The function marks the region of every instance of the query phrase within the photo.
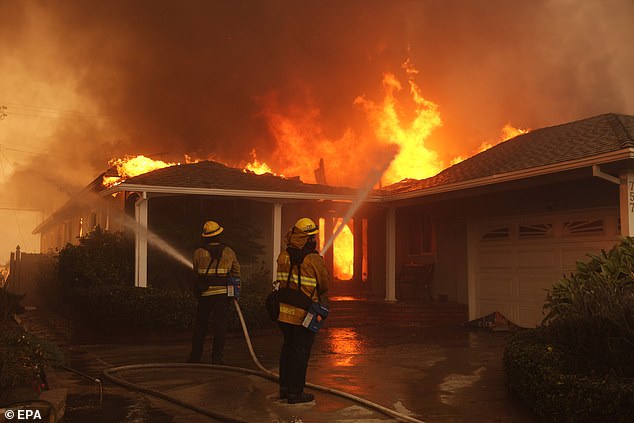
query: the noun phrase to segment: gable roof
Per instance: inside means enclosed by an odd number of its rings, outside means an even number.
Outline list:
[[[201,162],[177,165],[156,170],[131,178],[103,192],[107,193],[124,190],[129,191],[142,191],[179,194],[223,195],[274,198],[315,199],[351,199],[357,192],[354,188],[302,183],[298,177],[288,178],[273,175],[269,173],[260,175],[251,172],[229,167],[214,161],[201,161]]]
[[[519,179],[535,175],[577,168],[621,159],[630,158],[634,144],[634,115],[603,114],[598,116],[550,127],[537,129],[506,141],[444,170],[432,177],[421,180],[405,180],[383,188],[389,197],[396,198],[405,196],[412,197],[417,192],[423,195],[441,190],[451,191],[480,181],[484,184],[510,179]]]

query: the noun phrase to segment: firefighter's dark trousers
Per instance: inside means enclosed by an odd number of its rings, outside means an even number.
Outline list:
[[[283,343],[280,356],[279,381],[281,390],[286,390],[290,395],[299,394],[303,391],[306,380],[306,374],[307,368],[315,333],[302,326],[291,325],[287,323],[279,322],[280,327],[283,335]]]
[[[212,295],[208,296],[203,296],[198,299],[197,315],[193,333],[192,343],[192,347],[189,359],[196,361],[201,359],[204,343],[208,329],[210,312],[213,316],[213,343],[211,357],[212,363],[221,364],[223,360],[224,348],[227,330],[227,323],[229,306],[231,299],[225,295]]]

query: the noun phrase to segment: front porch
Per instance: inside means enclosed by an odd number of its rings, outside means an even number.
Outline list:
[[[404,327],[455,327],[468,322],[468,305],[435,300],[430,302],[427,298],[415,298],[409,301],[385,301],[384,297],[372,293],[362,282],[334,280],[328,294],[330,302],[330,313],[325,325],[327,327],[353,327],[375,325]]]

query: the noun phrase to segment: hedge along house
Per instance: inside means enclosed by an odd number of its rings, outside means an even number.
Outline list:
[[[536,130],[509,140],[453,166],[426,180],[405,180],[371,193],[354,217],[354,277],[351,284],[387,301],[446,302],[468,305],[470,319],[498,311],[520,326],[536,326],[541,320],[546,290],[588,254],[611,248],[621,235],[634,235],[634,150],[634,116],[606,114],[578,121]],[[198,227],[206,217],[239,215],[260,229],[265,247],[260,259],[274,273],[276,256],[282,245],[282,236],[299,216],[308,216],[321,221],[325,234],[332,233],[336,219],[344,215],[356,193],[354,189],[307,184],[270,175],[254,175],[210,161],[162,169],[138,176],[113,187],[101,190],[98,194],[134,212],[136,224],[152,231],[170,223],[156,218],[169,209]],[[136,285],[147,285],[147,237],[142,230],[136,233]],[[51,217],[35,230],[42,233],[43,247],[49,233],[58,233],[60,225],[69,226],[68,207],[66,213]],[[330,250],[326,261],[332,269],[334,259]],[[90,218],[91,223],[109,218]]]

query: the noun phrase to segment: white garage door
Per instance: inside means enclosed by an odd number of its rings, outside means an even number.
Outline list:
[[[470,265],[470,318],[474,319],[498,311],[515,323],[524,327],[534,327],[542,321],[546,290],[564,275],[575,270],[577,261],[587,261],[587,254],[598,254],[602,249],[609,250],[619,239],[618,209],[603,209],[590,212],[519,217],[509,219],[478,223],[471,228],[470,244],[473,261]]]

